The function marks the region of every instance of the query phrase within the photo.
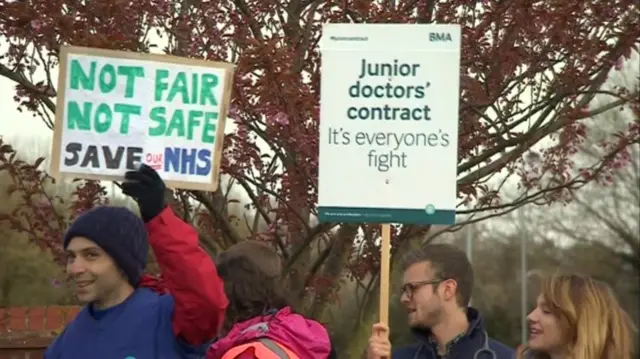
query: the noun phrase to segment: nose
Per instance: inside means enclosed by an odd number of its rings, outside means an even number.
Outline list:
[[[537,308],[536,308],[527,316],[527,320],[529,323],[536,322],[537,314]]]
[[[70,259],[66,267],[67,274],[73,277],[81,274],[85,272],[86,272],[86,267],[84,261],[80,258],[75,257],[77,258]]]
[[[403,305],[408,305],[410,303],[410,299],[406,292],[403,292],[401,295],[400,300]]]

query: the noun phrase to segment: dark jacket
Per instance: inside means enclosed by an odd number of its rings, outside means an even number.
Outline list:
[[[468,308],[467,315],[470,324],[467,332],[453,343],[448,356],[446,359],[511,359],[515,358],[515,351],[503,344],[488,337],[484,328],[483,319],[479,312],[472,308]],[[429,340],[430,336],[430,331],[426,330],[414,330],[413,332],[416,339],[416,343],[412,345],[401,347],[393,351],[392,355],[392,359],[438,359],[435,345]],[[488,348],[495,353],[495,356],[485,349],[487,343]]]

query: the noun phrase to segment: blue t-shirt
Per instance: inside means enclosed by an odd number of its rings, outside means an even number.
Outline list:
[[[175,359],[183,358],[188,359],[202,358],[207,350],[209,343],[197,346],[188,345],[174,335],[172,325],[172,316],[174,308],[174,300],[172,296],[158,294],[147,288],[138,288],[126,301],[119,305],[104,311],[95,312],[91,310],[90,306],[86,306],[55,340],[47,350],[45,354],[45,359]]]

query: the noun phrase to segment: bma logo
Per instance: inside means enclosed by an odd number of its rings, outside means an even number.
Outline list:
[[[435,33],[431,32],[433,33],[429,33],[429,41],[432,42],[437,42],[435,41],[444,42],[452,42],[452,38],[450,33]]]

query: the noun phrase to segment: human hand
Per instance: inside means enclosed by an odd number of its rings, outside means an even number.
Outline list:
[[[164,182],[156,171],[152,168],[144,164],[137,170],[125,172],[125,180],[121,186],[123,193],[133,198],[138,204],[143,221],[148,222],[162,212],[165,206],[164,199],[165,191],[166,187]]]
[[[372,334],[369,340],[367,351],[367,359],[391,359],[391,344],[389,341],[389,329],[387,325],[381,323],[373,324],[372,330]]]

